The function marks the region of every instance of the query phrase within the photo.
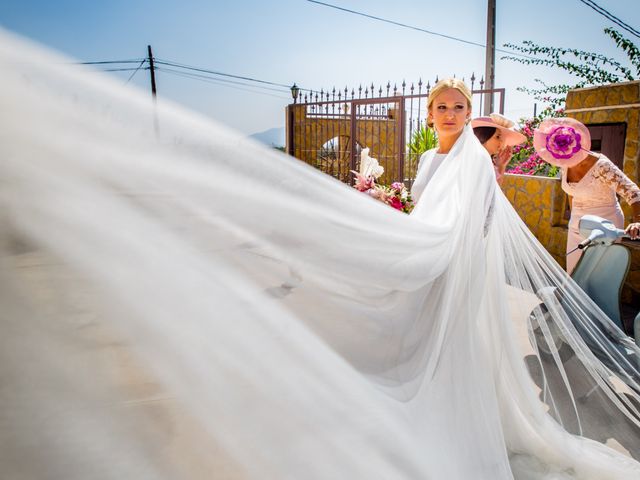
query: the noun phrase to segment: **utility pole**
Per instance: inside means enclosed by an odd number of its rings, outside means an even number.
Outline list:
[[[159,125],[157,109],[157,95],[155,75],[154,58],[153,59],[152,49],[150,45],[148,45],[148,56],[151,84],[153,104],[153,116],[154,130],[157,136],[159,133]]]
[[[490,90],[494,89],[495,67],[495,29],[496,7],[496,0],[488,0],[487,23],[487,33],[485,61],[485,80],[484,89]],[[493,111],[493,92],[485,93],[484,106],[484,110],[483,114],[487,115]]]
[[[154,99],[155,100],[157,92],[156,92],[155,69],[154,64],[154,60],[152,52],[152,48],[149,44],[148,47],[148,57],[150,73],[151,83],[152,95]]]

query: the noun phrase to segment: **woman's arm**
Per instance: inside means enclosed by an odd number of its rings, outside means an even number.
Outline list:
[[[609,160],[604,157],[606,161],[599,164],[594,176],[602,181],[615,191],[620,196],[633,208],[636,203],[640,202],[640,188],[615,165]],[[634,215],[636,213],[634,209]]]
[[[607,161],[599,163],[597,171],[594,176],[607,184],[631,206],[633,213],[631,221],[627,226],[625,230],[632,240],[640,238],[640,188],[623,173],[618,167],[605,157],[602,157]]]
[[[611,161],[606,161],[599,170],[600,175],[605,182],[615,189],[616,193],[622,197],[631,207],[633,214],[630,222],[627,226],[625,230],[632,240],[640,238],[640,188],[632,181],[616,166]]]
[[[499,151],[497,155],[492,159],[495,167],[496,179],[498,184],[502,185],[506,168],[512,156],[513,149],[509,146],[504,148]]]

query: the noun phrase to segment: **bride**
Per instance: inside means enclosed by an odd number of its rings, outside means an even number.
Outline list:
[[[413,191],[420,200],[411,215],[402,214],[297,161],[263,147],[176,106],[159,103],[156,110],[142,94],[70,65],[54,54],[4,33],[0,34],[2,181],[0,192],[1,323],[0,358],[0,465],[6,478],[427,479],[639,479],[640,436],[637,349],[574,284],[524,226],[496,185],[490,158],[466,123],[471,114],[470,91],[461,81],[446,79],[433,88],[428,104],[429,118],[438,132],[440,146],[423,157]]]

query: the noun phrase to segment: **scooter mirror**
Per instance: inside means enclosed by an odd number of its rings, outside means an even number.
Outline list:
[[[609,220],[593,215],[584,215],[579,222],[579,227],[580,235],[586,239],[591,239],[591,243],[598,243],[608,245],[612,243],[619,238],[622,238],[625,234],[624,230],[618,228]]]

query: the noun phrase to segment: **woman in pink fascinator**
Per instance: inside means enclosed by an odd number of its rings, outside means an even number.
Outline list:
[[[526,137],[521,133],[515,130],[515,123],[511,120],[498,113],[492,113],[486,117],[479,117],[472,120],[472,126],[474,133],[480,142],[491,156],[498,183],[502,184],[504,174],[508,163],[512,156],[513,147],[526,142]]]
[[[576,247],[584,239],[579,235],[578,223],[581,217],[588,214],[596,215],[612,221],[618,228],[624,228],[624,216],[616,195],[621,195],[633,210],[632,222],[627,225],[626,231],[633,240],[640,237],[640,189],[617,167],[605,156],[600,153],[590,152],[591,140],[589,131],[585,125],[574,119],[566,117],[544,120],[534,132],[534,148],[543,160],[561,168],[562,189],[570,196],[571,212],[567,242],[566,271],[571,274],[582,254]]]

